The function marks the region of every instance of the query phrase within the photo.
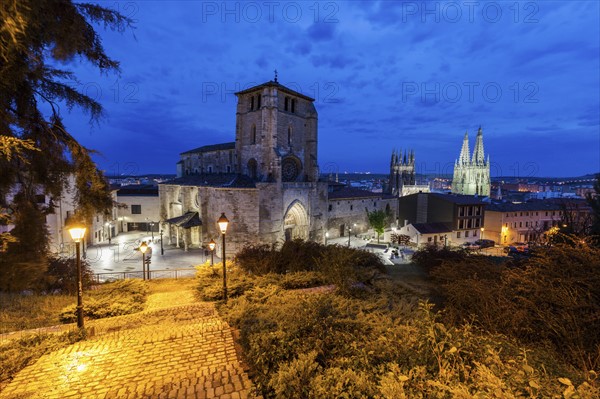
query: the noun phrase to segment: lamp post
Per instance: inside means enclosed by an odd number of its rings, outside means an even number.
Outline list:
[[[154,222],[150,222],[151,238],[152,241],[150,242],[154,242],[154,238],[153,229]]]
[[[216,241],[215,243],[214,239],[211,239],[211,240],[208,245],[211,252],[211,269],[213,268],[214,262],[214,250],[216,246]]]
[[[325,235],[325,245],[328,245],[329,232],[326,232]]]
[[[484,234],[485,228],[483,227],[481,227],[481,234],[480,239],[484,240],[482,239],[484,239]]]
[[[226,241],[225,237],[227,228],[229,222],[224,213],[223,212],[217,222],[219,226],[222,236],[222,252],[223,274],[223,298],[224,302],[227,302],[227,292],[226,269],[226,246],[225,241]]]
[[[142,268],[143,280],[146,280],[146,265],[145,252],[147,251],[148,247],[145,241],[143,242],[142,242],[139,248],[139,249],[142,253]]]
[[[105,222],[106,229],[107,233],[107,239],[109,242],[109,246],[110,244],[110,237],[111,239],[110,230],[110,222]]]
[[[350,247],[350,242],[352,229],[350,226],[348,229],[348,247]]]
[[[82,226],[72,226],[69,230],[71,237],[76,245],[76,258],[77,280],[78,287],[77,290],[77,325],[79,329],[84,329],[83,306],[83,299],[82,295],[83,291],[82,284],[82,273],[81,269],[80,248],[80,244],[86,232],[86,228]]]
[[[160,237],[161,251],[161,255],[164,255],[163,240],[163,231],[161,228],[160,233]]]

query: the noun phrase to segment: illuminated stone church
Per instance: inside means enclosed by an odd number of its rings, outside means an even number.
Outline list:
[[[203,146],[183,153],[177,166],[178,178],[159,185],[160,215],[167,242],[184,248],[206,246],[212,238],[220,244],[216,221],[223,211],[231,222],[227,235],[227,253],[234,253],[249,243],[273,243],[297,238],[324,242],[327,219],[328,183],[320,180],[317,159],[317,134],[318,118],[313,99],[279,84],[276,77],[272,81],[235,93],[237,101],[235,142]]]
[[[489,155],[485,159],[483,143],[483,134],[480,126],[477,135],[472,157],[470,153],[468,132],[465,133],[462,148],[459,157],[455,162],[453,179],[452,184],[452,193],[471,195],[490,196],[491,183],[490,180],[490,166]]]

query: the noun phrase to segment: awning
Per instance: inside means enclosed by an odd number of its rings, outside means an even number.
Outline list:
[[[184,228],[189,228],[203,225],[202,224],[198,212],[188,212],[183,215],[169,219],[164,222]]]

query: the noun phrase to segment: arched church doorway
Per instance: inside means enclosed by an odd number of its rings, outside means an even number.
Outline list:
[[[294,201],[288,208],[284,218],[284,232],[285,240],[288,241],[296,239],[300,239],[307,240],[308,238],[309,221],[307,212],[304,206],[298,201]]]

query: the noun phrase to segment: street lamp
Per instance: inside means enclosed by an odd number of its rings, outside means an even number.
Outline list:
[[[328,245],[329,232],[326,232],[325,235],[325,245]]]
[[[105,222],[105,225],[107,229],[106,228],[107,232],[107,239],[109,242],[109,246],[110,244],[111,235],[110,232],[110,222]]]
[[[151,235],[151,239],[152,241],[150,242],[154,242],[153,228],[154,222],[151,221],[150,224]]]
[[[211,239],[211,240],[208,245],[211,252],[211,269],[212,269],[214,262],[214,250],[216,246],[216,241],[215,243],[214,239]]]
[[[229,222],[224,213],[223,212],[217,222],[219,226],[222,236],[222,252],[223,274],[223,300],[227,303],[227,292],[226,269],[226,262],[225,237],[227,228]]]
[[[350,247],[350,241],[351,237],[352,227],[349,227],[348,230],[348,247]]]
[[[161,255],[164,255],[163,240],[163,231],[161,228],[160,233],[160,237],[161,251]]]
[[[484,237],[484,229],[485,231],[484,227],[481,227],[480,231],[481,230],[480,240],[481,239],[485,238]]]
[[[146,280],[146,263],[145,254],[148,248],[148,247],[145,241],[143,242],[142,242],[139,248],[139,249],[142,253],[142,266],[143,280]]]
[[[69,230],[71,237],[76,244],[76,258],[77,280],[78,287],[77,292],[77,324],[78,328],[83,329],[84,327],[83,309],[82,284],[82,273],[81,269],[80,248],[80,244],[86,232],[86,228],[78,225],[71,226]]]

